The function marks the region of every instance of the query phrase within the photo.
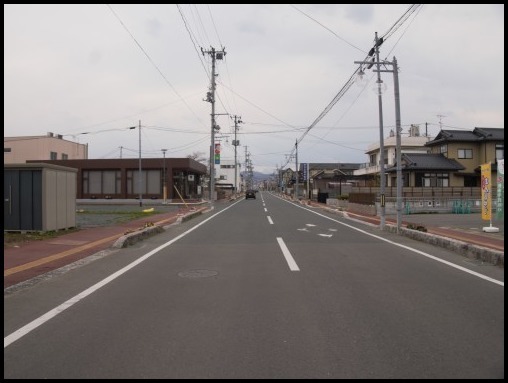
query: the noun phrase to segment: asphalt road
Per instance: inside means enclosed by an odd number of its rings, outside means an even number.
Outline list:
[[[166,232],[15,294],[4,297],[4,378],[296,378],[430,378],[486,379],[504,377],[504,270],[498,267],[467,264],[462,256],[427,244],[418,242],[286,201],[268,193],[259,193],[256,200],[241,200],[216,207],[214,211],[175,227]]]

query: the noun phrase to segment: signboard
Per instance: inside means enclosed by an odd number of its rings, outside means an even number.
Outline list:
[[[497,161],[497,199],[496,218],[500,219],[504,219],[504,159]]]
[[[308,163],[304,163],[302,164],[303,170],[303,181],[307,181],[309,179],[308,168]]]
[[[215,145],[214,154],[214,163],[216,164],[220,164],[220,143],[216,143]]]
[[[481,212],[483,220],[491,220],[491,166],[490,161],[489,163],[481,165]]]

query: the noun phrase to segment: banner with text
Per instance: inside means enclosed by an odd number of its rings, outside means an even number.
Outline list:
[[[497,201],[496,218],[500,219],[504,219],[504,159],[498,160],[497,165]]]
[[[491,163],[481,164],[481,211],[483,220],[491,220]]]

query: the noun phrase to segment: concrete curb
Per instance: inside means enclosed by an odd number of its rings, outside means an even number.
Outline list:
[[[504,268],[504,252],[468,243],[450,238],[445,237],[434,234],[424,232],[400,227],[399,234],[410,238],[444,248],[452,251],[471,259],[479,260],[480,261]],[[317,206],[329,212],[341,215],[342,217],[356,221],[364,224],[371,225],[373,224],[361,220],[350,217],[346,212],[331,208]],[[397,233],[397,226],[386,224],[384,230],[393,233]]]
[[[176,222],[166,226],[162,225],[156,225],[145,228],[125,235],[116,240],[112,247],[118,249],[127,247],[132,245],[138,242],[146,239],[152,236],[163,232],[170,227],[176,224],[180,224],[198,216],[205,212],[207,210],[201,209],[187,214],[178,216]]]
[[[499,251],[492,249],[441,236],[401,227],[399,230],[399,235],[403,235],[410,238],[444,248],[455,252],[468,258],[477,260],[504,268],[504,252]],[[385,225],[385,230],[393,233],[397,233],[397,227],[392,225]]]
[[[114,248],[124,248],[132,245],[140,241],[148,238],[152,236],[160,233],[165,230],[160,226],[151,226],[153,227],[148,227],[128,234],[121,237],[111,246]]]

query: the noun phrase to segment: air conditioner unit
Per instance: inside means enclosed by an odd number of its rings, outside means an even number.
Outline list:
[[[189,174],[188,177],[188,181],[194,181],[194,174]]]

